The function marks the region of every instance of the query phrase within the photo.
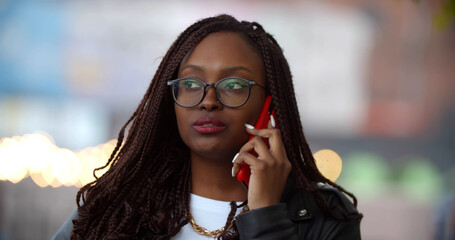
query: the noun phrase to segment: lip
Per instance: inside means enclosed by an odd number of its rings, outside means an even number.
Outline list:
[[[212,134],[217,133],[221,131],[226,128],[226,126],[223,122],[216,118],[207,116],[204,116],[195,121],[192,126],[195,131],[202,134]]]

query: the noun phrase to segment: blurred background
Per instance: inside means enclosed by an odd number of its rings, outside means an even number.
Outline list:
[[[279,41],[290,64],[305,131],[312,150],[333,149],[343,158],[343,170],[337,182],[357,196],[359,210],[365,215],[361,226],[363,239],[453,239],[455,182],[455,48],[455,1],[432,0],[424,1],[403,0],[389,1],[360,0],[332,1],[261,1],[257,0],[241,1],[121,1],[50,1],[0,0],[0,240],[49,239],[76,207],[75,198],[77,189],[93,179],[92,170],[105,163],[116,141],[117,134],[139,103],[161,59],[179,33],[198,19],[223,13],[231,14],[241,20],[257,21]]]

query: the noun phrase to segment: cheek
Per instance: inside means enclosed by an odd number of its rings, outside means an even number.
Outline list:
[[[253,125],[254,125],[259,117],[260,114],[265,100],[265,96],[260,96],[260,97],[253,99],[253,101],[247,107],[246,112],[248,113],[246,117],[248,122],[249,123]]]
[[[184,125],[185,113],[181,107],[177,105],[174,105],[174,107],[176,119],[178,130],[179,133],[182,138],[185,136],[184,132],[183,132],[185,128],[183,127]]]

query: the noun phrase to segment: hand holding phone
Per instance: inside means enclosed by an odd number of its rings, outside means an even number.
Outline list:
[[[270,115],[273,115],[276,120],[275,112],[271,104],[272,100],[270,96],[267,96],[266,98],[259,117],[254,127],[257,129],[264,129],[268,127],[268,123],[270,119]],[[249,165],[245,163],[241,163],[240,169],[237,174],[237,179],[242,182],[245,187],[248,188],[249,184],[249,180],[251,173]],[[256,157],[258,156],[256,152],[253,150],[249,152]],[[268,148],[269,146],[268,140],[263,138],[263,139]],[[250,136],[249,141],[254,138],[254,136]],[[278,125],[276,124],[275,128],[278,128]]]
[[[248,142],[243,145],[236,156],[233,161],[232,175],[237,177],[247,188],[247,192],[248,206],[251,210],[269,206],[279,203],[292,167],[291,163],[287,157],[286,151],[281,134],[274,116],[271,98],[267,97],[254,129],[252,125],[245,125],[247,132],[252,136]]]

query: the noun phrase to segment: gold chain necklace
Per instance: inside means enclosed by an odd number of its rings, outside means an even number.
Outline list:
[[[215,238],[219,237],[221,234],[225,229],[225,227],[222,227],[218,229],[211,231],[210,231],[203,227],[197,224],[194,219],[190,211],[188,213],[189,221],[192,227],[195,231],[197,233],[201,235],[208,236]],[[233,218],[227,228],[227,230],[231,229],[232,225],[233,226],[235,219],[236,218]],[[248,208],[246,204],[245,206],[239,214],[239,215],[243,213],[248,211]]]

